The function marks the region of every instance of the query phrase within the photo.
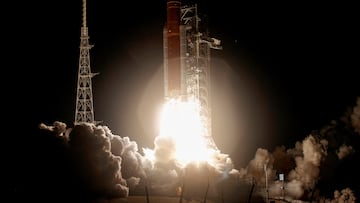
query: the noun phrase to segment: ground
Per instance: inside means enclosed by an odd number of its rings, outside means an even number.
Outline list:
[[[95,203],[179,203],[180,201],[179,197],[172,197],[154,196],[150,196],[149,198],[149,202],[147,202],[147,200],[146,196],[130,196],[126,198],[118,198],[107,200],[101,200]],[[183,200],[182,203],[201,203],[204,201],[202,200]],[[213,202],[208,200],[205,202],[210,203],[215,203]]]

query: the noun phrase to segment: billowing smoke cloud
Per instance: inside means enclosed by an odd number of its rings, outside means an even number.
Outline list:
[[[353,202],[355,196],[350,187],[339,192],[339,187],[345,187],[340,185],[336,186],[338,179],[334,178],[344,173],[348,173],[352,172],[356,177],[356,173],[352,170],[340,169],[343,163],[348,163],[347,158],[349,157],[356,160],[352,154],[356,153],[356,149],[359,145],[353,146],[351,145],[358,143],[357,128],[359,121],[359,98],[357,105],[350,114],[346,114],[340,121],[334,120],[328,125],[318,131],[314,131],[303,140],[296,142],[294,148],[286,149],[285,145],[276,147],[272,153],[265,149],[261,148],[257,149],[254,157],[247,166],[239,170],[239,177],[245,182],[254,184],[257,186],[254,192],[264,198],[278,199],[284,199],[291,200],[298,199],[307,201],[312,200],[325,201],[326,194],[320,192],[320,189],[328,191],[330,186],[333,188],[337,187],[334,200],[327,199],[328,202],[340,202],[344,201]],[[358,187],[352,181],[352,187]],[[344,180],[340,180],[344,185],[350,182],[344,183]],[[266,180],[268,183],[268,188],[266,188]],[[253,179],[252,183],[247,180]]]
[[[250,179],[253,178],[257,185],[261,187],[265,186],[265,168],[266,170],[269,178],[270,176],[272,180],[274,176],[274,174],[272,170],[271,171],[273,159],[270,154],[266,149],[258,148],[255,154],[255,158],[251,160],[246,168],[241,168],[239,174],[240,178]]]
[[[326,141],[322,140],[318,143],[314,137],[310,135],[300,143],[301,142],[296,143],[296,148],[285,151],[285,146],[277,147],[272,154],[266,150],[261,148],[257,149],[254,159],[250,161],[248,166],[240,171],[241,177],[253,177],[262,190],[258,191],[260,194],[264,194],[266,189],[266,181],[270,182],[268,188],[271,197],[281,197],[282,192],[293,198],[299,198],[304,194],[304,190],[308,190],[313,188],[319,176],[320,171],[319,170],[320,163],[322,159],[326,154]],[[287,178],[287,184],[280,181],[272,181],[277,179],[276,175],[280,174],[286,174]],[[280,190],[284,188],[284,192]]]
[[[317,181],[319,176],[320,171],[319,166],[320,168],[320,163],[326,154],[326,148],[327,142],[324,140],[317,142],[314,137],[310,135],[302,142],[303,150],[303,156],[299,156],[295,157],[296,166],[294,170],[290,171],[287,178],[291,181],[294,181],[300,184],[298,187],[302,188],[305,190],[309,190],[313,188]],[[295,198],[299,198],[299,196]]]
[[[119,197],[125,197],[129,195],[129,188],[135,187],[139,183],[140,179],[145,176],[143,164],[145,164],[143,158],[138,152],[137,144],[126,137],[122,137],[112,134],[108,127],[104,126],[97,126],[87,123],[77,125],[73,128],[65,128],[67,124],[57,121],[51,127],[44,124],[39,125],[40,129],[48,130],[54,133],[54,135],[62,138],[67,147],[76,166],[76,172],[81,178],[81,182],[85,185],[88,192],[96,196]]]
[[[66,124],[58,121],[54,122],[52,126],[40,124],[39,128],[49,132],[61,140],[70,154],[71,162],[75,164],[74,170],[77,175],[79,184],[85,188],[84,190],[96,197],[125,197],[138,194],[144,195],[145,187],[151,195],[181,196],[187,200],[202,201],[207,197],[228,202],[238,202],[246,197],[250,199],[261,198],[279,199],[327,202],[351,202],[357,198],[351,188],[356,186],[347,187],[348,181],[343,179],[338,186],[335,177],[345,171],[340,169],[343,163],[345,168],[358,149],[358,134],[360,98],[357,105],[350,114],[346,115],[348,119],[334,120],[328,125],[310,134],[301,141],[296,142],[292,148],[278,146],[272,151],[262,148],[257,149],[253,158],[246,167],[235,169],[229,156],[218,151],[214,153],[215,161],[211,163],[192,163],[185,166],[178,164],[175,157],[175,141],[168,137],[156,137],[154,141],[154,149],[143,149],[144,154],[140,153],[136,142],[127,137],[123,137],[113,134],[107,126],[88,124],[77,125],[73,128],[67,128]],[[341,188],[347,188],[340,191]]]
[[[154,150],[148,149],[144,149],[148,155],[152,154],[152,168],[146,168],[147,180],[146,180],[151,188],[153,194],[177,195],[181,195],[185,198],[202,197],[202,198],[206,195],[210,197],[215,197],[219,195],[218,189],[217,189],[219,182],[223,181],[234,174],[237,174],[237,170],[235,169],[231,160],[228,155],[223,154],[219,151],[214,149],[213,154],[213,160],[211,163],[207,162],[198,162],[185,165],[178,162],[176,158],[175,151],[176,147],[173,138],[166,136],[159,136],[155,138],[154,145]]]
[[[60,138],[71,155],[73,163],[75,163],[75,172],[80,178],[81,185],[85,185],[85,190],[93,196],[98,197],[126,197],[130,194],[144,194],[144,188],[147,187],[149,192],[153,195],[162,195],[179,196],[181,190],[181,195],[185,198],[202,197],[206,194],[210,197],[214,197],[219,195],[217,189],[218,185],[221,180],[227,179],[237,173],[230,158],[225,154],[218,152],[214,153],[217,162],[212,165],[205,163],[190,164],[185,167],[176,162],[173,140],[168,137],[157,137],[154,142],[155,146],[153,153],[154,159],[150,160],[143,155],[139,153],[137,143],[128,137],[123,137],[113,134],[107,126],[95,125],[88,123],[77,125],[73,128],[67,128],[67,124],[57,121],[51,126],[41,123],[39,126],[40,129],[51,132],[53,136]]]
[[[45,125],[44,123],[39,124],[39,128],[45,130],[47,130],[53,132],[55,136],[65,136],[67,140],[69,135],[69,134],[71,130],[72,129],[68,129],[67,131],[67,125],[65,123],[57,121],[55,121],[52,126]]]
[[[332,199],[327,199],[329,198],[324,199],[320,199],[320,202],[329,203],[354,203],[356,202],[356,198],[353,192],[350,188],[346,188],[339,191],[340,190],[335,190],[334,194],[334,198]]]

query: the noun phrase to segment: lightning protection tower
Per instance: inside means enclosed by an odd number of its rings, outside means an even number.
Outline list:
[[[81,32],[80,41],[80,52],[78,74],[77,87],[76,104],[76,108],[74,126],[83,123],[90,123],[97,124],[94,119],[93,99],[92,88],[92,77],[99,73],[91,73],[90,62],[90,57],[89,50],[94,46],[89,44],[88,28],[86,24],[86,0],[83,0],[83,11]]]

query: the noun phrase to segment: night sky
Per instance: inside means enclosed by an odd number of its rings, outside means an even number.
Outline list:
[[[339,120],[348,110],[353,108],[360,94],[358,48],[358,12],[350,2],[252,2],[214,1],[198,0],[198,7],[201,15],[206,16],[210,35],[222,41],[223,50],[212,50],[212,104],[214,140],[221,151],[230,155],[237,168],[244,167],[253,158],[257,148],[264,148],[273,151],[276,146],[283,145],[290,148],[314,131],[319,131],[333,120]],[[7,19],[4,43],[10,48],[5,51],[5,60],[10,62],[3,69],[3,84],[6,116],[5,120],[11,131],[2,134],[6,138],[5,147],[10,167],[7,173],[10,191],[21,191],[28,187],[27,168],[32,165],[30,172],[42,169],[41,159],[35,157],[52,148],[50,142],[37,134],[39,123],[52,125],[54,121],[62,121],[72,128],[75,110],[82,4],[81,0],[25,2],[10,6],[15,12]],[[87,16],[90,40],[94,47],[90,50],[91,70],[100,74],[93,78],[93,88],[95,119],[100,120],[116,134],[129,137],[141,147],[153,147],[153,141],[157,134],[157,119],[163,96],[162,65],[163,61],[162,36],[166,13],[166,1],[129,1],[125,3],[119,0],[98,1],[87,0]]]

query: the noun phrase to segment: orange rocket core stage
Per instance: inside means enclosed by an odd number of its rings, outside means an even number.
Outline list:
[[[167,54],[168,60],[167,69],[168,67],[167,76],[168,86],[167,88],[169,95],[166,96],[172,96],[179,95],[181,91],[181,77],[180,54],[180,12],[180,8],[181,4],[180,1],[176,1],[168,0],[167,3],[167,17],[166,28],[167,34],[166,32],[167,42]]]

